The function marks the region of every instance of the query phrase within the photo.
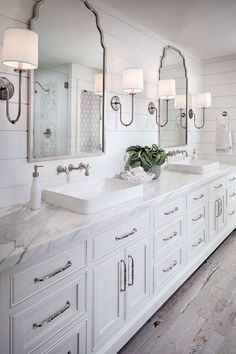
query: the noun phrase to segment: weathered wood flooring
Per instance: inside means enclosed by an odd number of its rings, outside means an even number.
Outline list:
[[[224,242],[208,259],[182,286],[168,301],[161,309],[157,311],[154,315],[125,346],[118,354],[236,354],[236,232],[233,232]]]

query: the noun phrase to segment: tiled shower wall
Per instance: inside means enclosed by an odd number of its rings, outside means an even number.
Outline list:
[[[85,163],[89,162],[91,166],[91,178],[98,176],[112,176],[120,172],[124,164],[124,152],[127,146],[134,144],[148,144],[157,143],[158,135],[154,117],[148,114],[147,109],[148,101],[156,98],[157,90],[157,71],[163,46],[172,43],[152,33],[116,12],[103,5],[96,0],[90,2],[95,5],[99,11],[101,24],[107,49],[107,86],[106,109],[106,154],[101,156],[82,158]],[[29,201],[30,187],[33,167],[33,163],[27,163],[27,125],[29,102],[27,92],[28,80],[25,76],[23,80],[23,95],[22,116],[19,122],[14,126],[9,123],[5,116],[5,102],[0,101],[0,207],[8,206]],[[127,128],[120,124],[117,113],[113,112],[110,106],[110,99],[115,94],[119,94],[123,105],[123,119],[128,120],[130,116],[131,105],[130,96],[122,94],[121,83],[121,76],[123,68],[135,66],[142,67],[144,71],[145,89],[143,93],[135,97],[135,119],[134,124]],[[67,165],[71,163],[78,164],[82,159],[59,160],[41,163],[45,166],[41,171],[41,183],[43,188],[61,183],[66,181],[65,176],[57,176],[55,171],[58,164]],[[183,51],[186,59],[189,81],[189,89],[193,95],[202,90],[201,86],[202,68],[200,61]],[[26,19],[12,13],[9,4],[8,18],[3,11],[2,15],[0,6],[0,43],[2,43],[2,36],[4,28],[13,26],[18,27],[26,27]],[[190,121],[188,146],[190,153],[197,143],[197,132]],[[0,73],[13,81],[17,90],[18,86],[17,77],[11,70],[0,64]],[[15,116],[17,108],[17,91],[11,101],[11,113]],[[71,176],[72,181],[88,178],[77,172],[73,172]],[[0,46],[0,58],[1,56],[1,44]],[[5,1],[3,6],[7,6]],[[14,0],[19,2],[23,0]]]

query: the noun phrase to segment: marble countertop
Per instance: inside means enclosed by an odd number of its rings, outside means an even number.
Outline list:
[[[190,190],[199,187],[208,182],[218,177],[222,176],[235,170],[235,166],[220,164],[220,169],[216,172],[201,175],[168,171],[164,168],[159,179],[151,182],[144,186],[144,193],[143,198],[108,209],[92,215],[83,215],[72,212],[46,204],[44,204],[40,210],[32,211],[28,205],[20,205],[8,208],[0,209],[0,272],[9,268],[17,264],[25,262],[33,257],[37,255],[44,254],[57,247],[67,244],[84,235],[93,229],[100,230],[106,222],[110,224],[121,216],[131,216],[143,208],[145,208],[149,205],[161,203]]]

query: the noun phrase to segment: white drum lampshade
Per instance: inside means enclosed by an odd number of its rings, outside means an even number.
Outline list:
[[[205,92],[207,93],[201,93],[197,95],[197,106],[203,108],[210,107],[211,105],[211,93],[209,92]]]
[[[142,69],[134,68],[128,68],[123,71],[123,91],[126,92],[136,94],[134,93],[142,92],[143,90],[143,71]]]
[[[13,28],[9,28],[4,31],[3,46],[2,64],[6,65],[15,68],[15,69],[28,70],[36,69],[38,66],[38,34],[33,31],[27,29]]]
[[[176,94],[175,84],[175,80],[159,80],[159,98],[162,99],[166,100],[175,98]]]
[[[103,95],[103,74],[101,73],[95,75],[95,79],[94,90],[95,94],[99,95]]]
[[[176,95],[175,100],[175,107],[179,109],[185,109],[186,107],[186,95]]]

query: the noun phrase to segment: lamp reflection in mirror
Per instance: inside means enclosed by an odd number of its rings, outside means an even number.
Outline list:
[[[22,78],[22,73],[28,70],[32,70],[38,68],[38,35],[33,31],[27,29],[13,28],[9,28],[4,31],[3,42],[3,48],[2,63],[7,66],[14,68],[14,71],[19,74],[19,88],[18,107],[18,111],[17,115],[15,119],[11,119],[9,111],[9,99],[13,96],[14,92],[14,86],[7,78],[1,77],[0,80],[0,100],[6,100],[6,114],[7,118],[10,123],[15,124],[19,119],[21,114]]]
[[[148,110],[151,115],[155,114],[156,116],[156,123],[159,127],[163,127],[167,125],[169,119],[168,115],[169,105],[169,100],[175,98],[176,94],[175,80],[159,80],[159,100],[164,100],[166,103],[166,119],[164,123],[162,124],[158,121],[157,114],[157,108],[152,100],[148,106]]]
[[[138,68],[126,68],[128,69],[124,69],[123,74],[122,80],[123,84],[122,87],[124,92],[129,93],[130,96],[131,94],[131,118],[130,122],[127,123],[123,122],[122,117],[122,107],[121,102],[118,96],[113,96],[111,100],[111,105],[114,111],[120,111],[120,120],[121,124],[127,127],[131,125],[133,123],[134,117],[134,96],[138,93],[142,92],[143,90],[143,70]]]
[[[97,95],[103,96],[103,74],[101,73],[97,74],[95,76],[94,90],[94,93]]]
[[[186,129],[186,113],[184,111],[186,108],[186,95],[176,95],[175,100],[175,107],[180,110],[180,114],[176,117],[177,120],[177,122],[179,118],[179,123],[181,127],[181,128]],[[185,120],[185,124],[184,122]]]
[[[202,123],[199,125],[197,125],[196,120],[196,115],[193,111],[193,109],[190,109],[189,112],[189,117],[190,119],[194,119],[194,125],[197,129],[201,129],[204,127],[205,123],[205,112],[206,108],[211,107],[211,93],[209,92],[205,92],[207,93],[199,93],[197,96],[197,107],[201,108],[202,110]]]

